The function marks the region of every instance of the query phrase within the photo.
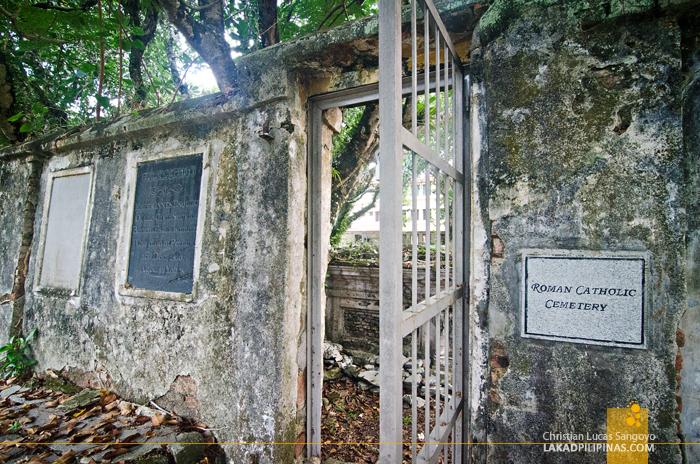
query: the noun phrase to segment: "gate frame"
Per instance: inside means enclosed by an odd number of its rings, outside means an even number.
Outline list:
[[[307,308],[306,333],[307,352],[306,403],[306,430],[307,460],[321,456],[321,418],[323,375],[323,339],[325,320],[323,309],[326,303],[322,299],[325,276],[322,271],[326,259],[323,242],[323,222],[320,214],[323,205],[322,186],[322,137],[323,111],[331,108],[364,104],[380,100],[379,82],[371,84],[308,97],[307,124]],[[470,262],[471,182],[471,164],[468,160],[469,134],[469,75],[465,72],[461,86],[462,108],[461,122],[464,186],[462,190],[462,208],[461,221],[463,225],[462,258],[463,311],[462,347],[465,354],[469,352],[469,319],[468,314]],[[425,84],[416,85],[411,76],[401,80],[399,99],[415,90],[424,90]],[[461,401],[467,405],[469,388],[467,355],[462,357],[463,361],[462,375],[464,396]],[[462,429],[467,431],[470,417],[465,406],[462,411]],[[398,395],[398,410],[401,414],[402,395]],[[466,443],[462,443],[462,456],[467,456]],[[399,454],[390,459],[401,459],[400,446],[398,444]],[[398,381],[399,391],[402,391],[401,378],[399,373]],[[380,460],[388,462],[383,458],[380,443]],[[380,125],[382,116],[380,107]],[[427,79],[430,84],[434,79]]]

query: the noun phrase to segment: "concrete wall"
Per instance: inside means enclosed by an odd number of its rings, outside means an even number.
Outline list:
[[[19,312],[26,333],[37,327],[40,333],[31,346],[39,372],[51,368],[83,386],[111,389],[127,398],[144,403],[152,400],[180,415],[200,420],[215,430],[219,442],[289,443],[285,445],[225,446],[230,462],[248,462],[253,455],[259,463],[293,462],[303,449],[293,443],[304,440],[305,406],[304,372],[305,364],[304,332],[306,165],[306,115],[297,75],[280,66],[270,68],[264,59],[241,63],[241,89],[235,96],[214,95],[130,115],[63,136],[54,136],[3,151],[0,166],[1,233],[0,290],[9,301],[20,253],[31,245],[33,251],[26,270],[26,294]],[[136,162],[186,153],[205,153],[202,206],[199,219],[194,291],[191,295],[171,295],[129,288],[126,281],[127,248]],[[85,243],[77,289],[67,290],[38,285],[45,230],[51,177],[64,172],[89,172],[92,178]],[[2,304],[0,344],[6,340],[13,315],[12,304]],[[63,241],[80,241],[82,222],[59,232]],[[26,204],[36,203],[36,214],[28,214],[29,243],[22,245]],[[31,166],[36,166],[38,185],[30,183]],[[46,161],[30,164],[38,152]],[[27,202],[28,191],[35,200]]]
[[[677,328],[686,305],[686,266],[697,267],[690,234],[686,250],[686,207],[691,204],[690,186],[697,184],[697,151],[684,153],[682,59],[684,10],[653,10],[639,1],[598,8],[590,2],[538,2],[503,1],[493,3],[475,31],[471,56],[471,125],[474,197],[472,203],[471,439],[483,443],[543,442],[543,433],[606,433],[606,408],[624,408],[632,399],[649,408],[649,430],[660,443],[680,443],[677,391],[679,375]],[[526,248],[604,251],[644,251],[651,255],[651,311],[646,330],[648,347],[643,350],[521,338],[521,251]],[[477,462],[606,462],[605,453],[543,453],[543,446],[472,446],[471,453]],[[683,448],[678,445],[664,445],[650,454],[650,462],[681,462]],[[689,88],[690,114],[696,119],[697,99]],[[686,130],[686,139],[696,140],[697,129]],[[692,421],[698,414],[697,404],[687,413]],[[693,157],[692,172],[684,165],[686,157]],[[685,319],[697,323],[695,311]]]
[[[14,309],[18,295],[13,294],[15,271],[20,261],[20,255],[27,247],[22,248],[22,244],[24,224],[24,214],[28,191],[27,186],[31,168],[31,164],[24,158],[14,158],[0,164],[0,209],[4,214],[0,215],[0,345],[4,345],[12,335]],[[14,324],[18,323],[15,319]]]
[[[200,117],[184,117],[176,122],[129,134],[128,125],[138,121],[118,121],[104,130],[108,132],[126,123],[128,133],[99,138],[99,143],[76,147],[70,141],[45,164],[40,197],[43,201],[50,172],[91,165],[94,173],[93,197],[79,290],[71,293],[37,288],[38,255],[33,252],[29,267],[24,322],[26,332],[38,326],[40,335],[33,346],[39,369],[61,370],[77,383],[98,388],[112,388],[124,396],[143,401],[155,400],[176,413],[196,417],[219,431],[218,438],[224,442],[293,442],[297,439],[296,412],[297,351],[300,332],[305,187],[304,112],[290,101],[263,102],[254,108],[242,105],[217,119],[196,111]],[[203,143],[208,155],[206,196],[199,199],[205,204],[199,271],[193,302],[146,293],[138,296],[124,291],[123,263],[131,192],[126,187],[130,159],[176,152],[198,152]],[[278,447],[228,447],[229,458],[242,463],[249,454],[260,453],[262,462],[288,462],[294,459],[294,446]],[[45,202],[39,201],[34,230],[41,231]],[[190,390],[188,401],[176,394],[185,384]],[[158,124],[159,115],[139,121],[146,124]],[[272,128],[265,139],[259,135],[264,124]]]
[[[271,47],[237,60],[241,86],[234,95],[215,95],[124,116],[116,120],[47,137],[0,151],[3,247],[0,280],[3,301],[18,301],[0,306],[0,342],[6,340],[14,319],[24,319],[25,334],[37,326],[39,334],[32,346],[37,370],[54,369],[81,385],[112,389],[129,399],[145,402],[152,400],[184,416],[197,418],[213,429],[220,442],[288,443],[284,445],[225,446],[230,462],[283,463],[300,459],[305,439],[306,399],[305,216],[306,200],[306,102],[307,96],[377,82],[377,18],[372,16],[325,32]],[[198,227],[194,290],[191,296],[162,294],[131,288],[126,279],[127,246],[136,163],[164,156],[206,152],[203,204]],[[81,269],[74,290],[40,288],[39,283],[51,177],[66,171],[88,172],[92,179],[83,254],[71,262]],[[27,282],[21,281],[16,294],[12,292],[15,270],[31,248],[31,262],[20,267]],[[63,241],[81,241],[83,223],[62,230]],[[28,180],[33,171],[38,185]],[[325,181],[330,185],[330,167]]]
[[[678,358],[678,363],[682,368],[680,383],[681,413],[681,427],[684,441],[690,443],[700,443],[700,371],[700,132],[700,26],[697,17],[691,16],[680,22],[682,34],[682,57],[684,94],[683,107],[683,139],[685,151],[684,164],[686,185],[685,194],[687,229],[685,238],[686,252],[686,264],[685,268],[686,290],[685,311],[681,320],[679,339],[680,352]],[[687,462],[700,462],[700,446],[686,446]]]

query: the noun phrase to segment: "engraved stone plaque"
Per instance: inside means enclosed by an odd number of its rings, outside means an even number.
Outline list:
[[[89,173],[79,174],[53,178],[46,229],[40,278],[40,286],[44,286],[74,290],[78,288],[82,258],[84,231],[91,177]]]
[[[193,288],[194,259],[202,172],[202,155],[194,155],[142,163],[138,165],[131,236],[127,282],[129,286],[141,289],[190,294]]]
[[[522,320],[521,333],[522,337],[538,338],[579,343],[639,348],[646,349],[645,330],[645,300],[644,296],[645,274],[647,257],[642,253],[606,253],[600,252],[564,254],[530,250],[523,252]]]

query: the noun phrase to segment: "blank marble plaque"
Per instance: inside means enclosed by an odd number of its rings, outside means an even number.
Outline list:
[[[194,259],[202,169],[202,155],[194,155],[142,163],[138,165],[129,259],[127,284],[133,288],[189,294],[193,288]]]
[[[646,348],[644,325],[645,320],[644,293],[646,259],[644,255],[603,256],[599,254],[563,256],[549,256],[538,253],[523,253],[523,267],[522,336],[590,344]]]
[[[78,288],[82,258],[83,239],[91,175],[87,173],[62,177],[54,177],[52,184],[40,279],[40,286],[61,288],[74,290]]]

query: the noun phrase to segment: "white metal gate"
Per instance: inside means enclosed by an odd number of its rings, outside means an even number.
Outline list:
[[[462,413],[465,401],[463,385],[465,325],[464,304],[464,154],[462,142],[463,72],[456,51],[431,0],[411,0],[410,41],[411,57],[402,57],[401,0],[379,0],[379,46],[380,158],[381,162],[380,193],[381,214],[380,235],[380,457],[381,463],[401,463],[403,454],[403,360],[404,338],[410,337],[411,355],[411,462],[438,462],[442,454],[444,462],[462,463]],[[411,301],[405,310],[403,300],[403,228],[404,156],[410,156],[411,239],[410,266],[412,270]],[[424,299],[418,300],[418,208],[419,160],[425,160],[424,176],[425,202],[423,217],[426,226]],[[421,331],[423,336],[424,402],[424,442],[418,453],[417,423],[418,345]],[[402,77],[402,65],[407,58],[411,64],[410,130],[404,127]],[[419,92],[418,65],[418,45],[421,38],[423,43],[422,106],[423,126],[419,132],[418,118]],[[431,289],[431,237],[435,234],[434,268],[435,286]],[[418,29],[418,14],[422,12],[423,30]],[[431,190],[435,191],[434,210],[431,206]],[[431,105],[435,116],[431,119]],[[429,72],[433,62],[434,72]]]
[[[321,418],[323,371],[323,289],[325,262],[321,219],[322,199],[321,127],[323,110],[339,106],[354,105],[379,100],[380,106],[380,402],[380,462],[395,464],[403,461],[404,427],[410,428],[410,454],[414,463],[443,462],[461,463],[464,454],[462,433],[466,395],[464,380],[468,333],[465,296],[469,262],[463,251],[469,247],[464,225],[469,223],[470,203],[464,198],[469,189],[469,164],[464,162],[464,76],[460,61],[435,8],[430,0],[411,0],[411,75],[402,78],[401,31],[401,0],[379,0],[380,42],[380,84],[314,97],[309,100],[308,216],[308,295],[307,344],[308,348],[307,405],[307,458],[321,457]],[[403,412],[403,389],[404,339],[410,351],[412,377],[410,382],[411,414],[410,426],[405,426]],[[403,259],[404,192],[410,192],[411,244],[408,262]],[[421,440],[417,432],[419,385],[417,371],[424,369],[424,436]],[[411,298],[404,304],[404,267],[411,267]],[[406,129],[401,107],[410,102],[410,130]],[[419,237],[426,241],[424,261],[418,259]],[[418,47],[422,40],[423,72],[418,72]],[[418,210],[419,186],[424,189],[424,206]],[[424,271],[424,283],[419,284],[420,268]],[[419,124],[419,104],[422,110],[423,123]],[[433,236],[435,241],[435,251],[429,245]],[[410,173],[404,176],[404,160]]]

